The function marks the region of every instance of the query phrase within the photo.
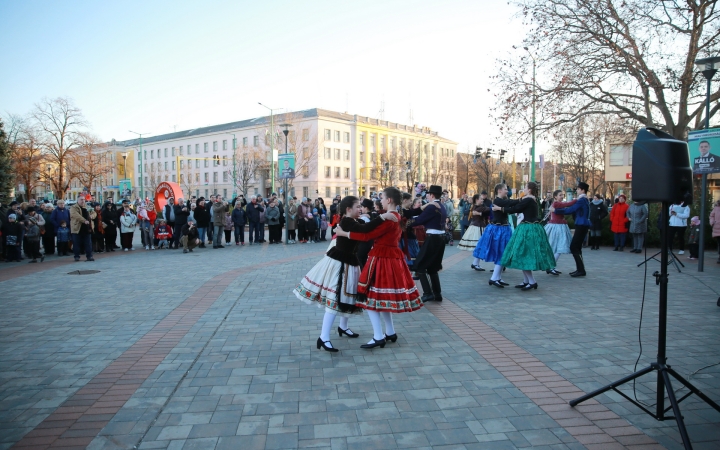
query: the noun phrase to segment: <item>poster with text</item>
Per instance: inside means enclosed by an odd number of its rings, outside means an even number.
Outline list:
[[[290,179],[295,178],[295,154],[289,153],[284,154],[278,154],[278,164],[280,172],[279,179]]]
[[[690,158],[693,169],[693,173],[697,174],[720,173],[720,128],[713,128],[713,129],[694,131],[690,131],[688,139],[688,145],[690,153]]]

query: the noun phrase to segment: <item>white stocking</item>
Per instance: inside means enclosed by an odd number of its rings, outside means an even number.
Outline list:
[[[344,316],[343,315],[340,319],[340,321],[339,325],[342,330],[347,330],[348,328],[348,317]]]
[[[554,256],[556,263],[556,265],[561,255],[560,253],[555,253]]]
[[[323,320],[322,328],[320,337],[323,342],[327,342],[330,341],[330,335],[336,315],[336,314],[326,311]],[[332,346],[329,343],[328,345]]]
[[[473,264],[476,266],[479,266],[480,264],[480,258],[474,258]]]
[[[502,266],[498,264],[495,264],[492,276],[491,275],[491,279],[492,281],[501,280]]]
[[[523,271],[524,278],[526,279],[528,283],[533,284],[537,283],[532,274],[532,271]]]
[[[522,271],[523,275],[523,280],[524,284],[528,284],[529,283],[529,279],[528,275],[529,271],[524,271],[524,270]]]
[[[374,340],[377,341],[384,338],[384,333],[383,335],[380,313],[376,311],[372,311],[368,310],[367,314],[371,322],[372,328],[373,328]],[[372,345],[373,340],[367,343]]]
[[[387,335],[391,335],[395,334],[395,332],[393,322],[392,313],[388,312],[381,312],[380,314],[383,319],[384,319],[385,325],[385,334]]]

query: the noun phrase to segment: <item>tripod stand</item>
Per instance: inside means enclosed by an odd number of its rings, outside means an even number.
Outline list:
[[[667,285],[668,281],[667,268],[669,264],[668,257],[667,227],[663,227],[661,231],[660,272],[653,273],[659,286],[659,316],[658,349],[657,360],[648,367],[616,381],[611,384],[569,402],[570,406],[574,406],[609,390],[613,390],[657,420],[662,421],[669,419],[675,419],[677,424],[685,449],[693,449],[679,407],[680,402],[694,393],[720,413],[720,406],[666,364]],[[616,388],[652,371],[657,371],[656,411],[652,412]],[[671,383],[670,375],[691,391],[678,400],[675,396]],[[669,210],[669,202],[662,202],[663,211]],[[670,406],[665,409],[665,392],[666,390]],[[664,416],[671,408],[674,416]]]
[[[679,267],[678,264],[685,268],[684,264],[675,256],[672,250],[668,249],[667,254],[668,252],[668,260],[667,265],[674,264],[678,272],[682,272]],[[657,258],[662,252],[662,250],[649,257],[642,262],[637,265],[637,267],[647,263],[652,260],[661,262]]]

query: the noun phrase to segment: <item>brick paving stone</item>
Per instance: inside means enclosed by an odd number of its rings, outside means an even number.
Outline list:
[[[528,293],[487,287],[484,275],[466,269],[469,253],[448,248],[441,278],[449,301],[395,317],[399,341],[369,352],[357,348],[372,333],[366,317],[352,318],[350,324],[361,339],[332,338],[341,353],[331,354],[314,349],[322,312],[297,301],[290,292],[297,281],[320,257],[325,246],[272,246],[267,245],[183,254],[174,251],[136,252],[98,259],[95,265],[104,270],[86,281],[108,283],[120,269],[131,282],[125,299],[99,298],[90,291],[71,298],[66,266],[50,266],[44,273],[54,288],[41,287],[21,303],[3,303],[9,314],[0,320],[0,449],[34,432],[99,430],[90,448],[109,448],[111,442],[140,443],[139,448],[455,448],[611,448],[615,445],[638,448],[682,448],[673,422],[655,422],[613,392],[569,409],[567,400],[629,373],[637,353],[637,297],[639,290],[633,256],[602,251],[585,256],[594,272],[584,280],[538,276],[540,290]],[[671,295],[690,295],[690,300],[672,304],[674,314],[669,323],[668,356],[682,374],[711,363],[720,348],[716,341],[717,307],[700,302],[720,272],[709,263],[705,273],[671,274]],[[716,448],[718,414],[691,397],[681,404],[695,448]],[[646,365],[655,352],[656,288],[650,283],[643,333]],[[156,280],[142,275],[162,264],[175,265],[183,257],[192,263],[192,275],[169,273],[160,290]],[[706,393],[717,400],[720,383],[710,369],[692,378]],[[29,273],[0,277],[1,289],[21,289]],[[637,393],[652,402],[652,380],[640,380]],[[623,285],[622,293],[608,289],[601,267],[613,272],[613,285]],[[201,313],[182,305],[186,301],[208,305]],[[517,282],[518,272],[509,270],[503,275],[507,282]],[[585,285],[583,302],[573,297],[579,284]],[[185,323],[174,317],[183,313],[192,321]],[[147,292],[153,292],[152,302],[141,301]]]

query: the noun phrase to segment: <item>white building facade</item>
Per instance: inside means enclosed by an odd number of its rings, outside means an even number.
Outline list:
[[[108,148],[118,162],[115,171],[122,170],[120,155],[127,152],[127,175],[132,181],[132,196],[152,197],[155,187],[162,181],[178,182],[187,198],[219,194],[228,199],[238,194],[269,196],[273,191],[281,194],[283,180],[277,179],[277,164],[271,165],[272,153],[295,153],[295,176],[288,189],[291,195],[299,197],[324,198],[327,202],[336,195],[365,195],[391,185],[407,190],[417,182],[439,184],[452,191],[456,190],[455,154],[457,144],[424,127],[408,126],[380,120],[319,109],[311,109],[155,136],[115,143]],[[118,173],[109,178],[114,181],[125,177]],[[287,139],[282,131],[287,128]]]

